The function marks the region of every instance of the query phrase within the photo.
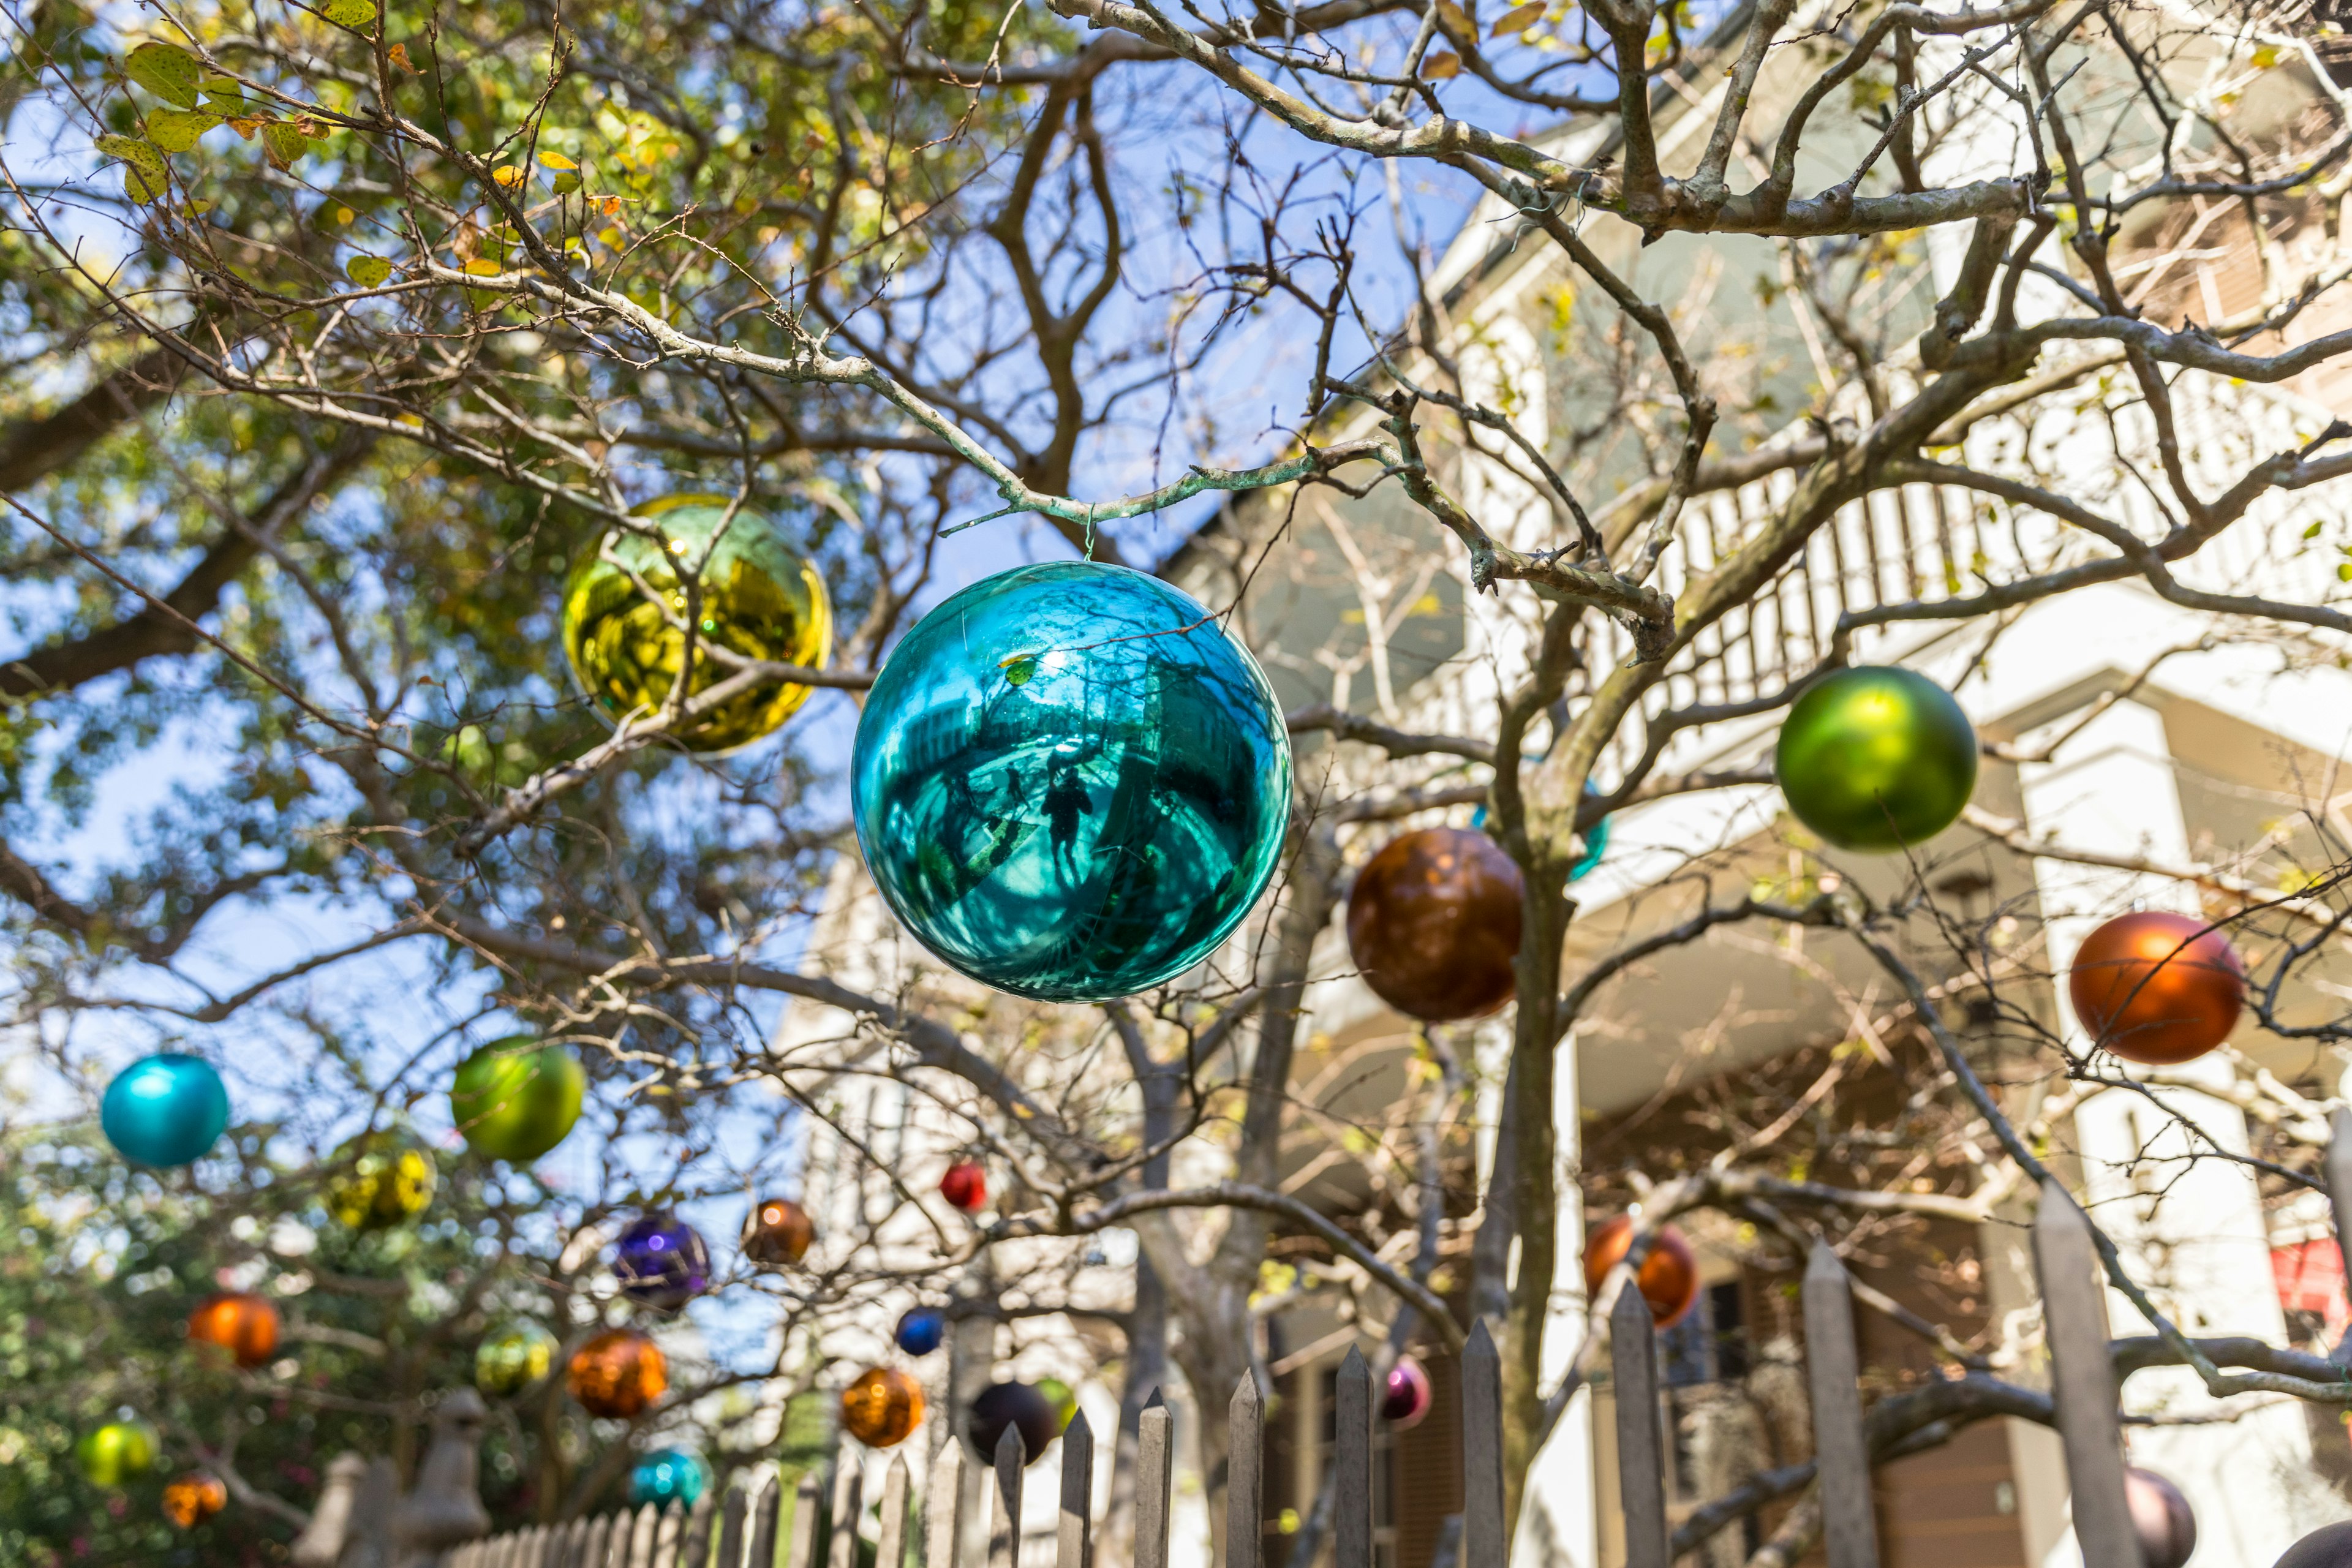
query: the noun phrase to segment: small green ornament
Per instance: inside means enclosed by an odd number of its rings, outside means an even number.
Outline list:
[[[1965,713],[1948,691],[1921,675],[1896,667],[1869,667],[1843,670],[1820,680],[1801,696],[1780,727],[1775,767],[1785,798],[1797,817],[1831,845],[1845,850],[1885,853],[1924,841],[1950,826],[1969,802],[1978,772],[1978,741]]]
[[[92,1485],[115,1488],[153,1468],[160,1452],[160,1439],[154,1429],[142,1420],[111,1421],[84,1436],[76,1447],[76,1458],[80,1468]]]
[[[391,1130],[378,1130],[349,1142],[333,1155],[334,1173],[329,1181],[325,1206],[344,1226],[362,1232],[388,1228],[412,1218],[429,1205],[436,1185],[437,1173],[432,1154],[409,1135]]]
[[[475,1381],[478,1390],[492,1398],[515,1395],[543,1381],[551,1373],[561,1346],[553,1335],[535,1321],[517,1319],[498,1327],[478,1344],[475,1363]]]
[[[693,577],[700,589],[690,697],[731,677],[735,668],[708,651],[711,647],[747,658],[817,668],[830,661],[831,610],[822,576],[769,520],[745,507],[730,518],[726,497],[678,494],[639,507],[635,516],[662,537],[616,530],[580,558],[564,590],[562,633],[566,654],[583,688],[611,718],[651,718],[667,702],[686,655],[685,616],[690,603],[682,577]],[[672,733],[691,751],[715,754],[745,746],[779,729],[811,695],[807,686],[773,682],[752,686]]]
[[[474,1052],[457,1070],[450,1097],[453,1121],[475,1153],[520,1164],[533,1161],[557,1146],[571,1131],[581,1113],[586,1083],[585,1071],[569,1047],[542,1044],[531,1037],[517,1036],[493,1042]]]

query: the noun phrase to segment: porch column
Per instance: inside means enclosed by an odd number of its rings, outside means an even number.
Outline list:
[[[1512,1568],[1599,1568],[1591,1399],[1589,1388],[1579,1391],[1530,1468],[1511,1557]],[[1552,1176],[1559,1198],[1556,1234],[1558,1267],[1544,1341],[1544,1386],[1554,1387],[1566,1372],[1589,1328],[1580,1258],[1584,1240],[1580,1184],[1581,1124],[1576,1043],[1572,1034],[1556,1054],[1554,1110],[1557,1163]]]
[[[2191,1162],[2188,1122],[2224,1151],[2244,1153],[2250,1146],[2243,1115],[2233,1105],[2190,1089],[2158,1089],[2159,1105],[2129,1091],[2105,1090],[2083,1102],[2072,1118],[2092,1218],[2116,1240],[2131,1274],[2158,1308],[2192,1336],[2246,1334],[2282,1343],[2285,1326],[2271,1277],[2268,1239],[2252,1174],[2246,1167],[2211,1157]],[[2306,1427],[2300,1409],[2273,1404],[2221,1425],[2126,1428],[2127,1461],[2167,1476],[2184,1491],[2199,1521],[2198,1568],[2267,1568],[2297,1536],[2315,1500]],[[2032,831],[2067,847],[2180,865],[2192,858],[2161,714],[2148,705],[2121,700],[2059,748],[2048,763],[2020,766],[2020,791]],[[2061,1026],[2076,1052],[2090,1043],[2070,1006],[2063,977],[2083,941],[2102,921],[2137,907],[2200,913],[2195,889],[2169,880],[2038,858],[2034,866]],[[2223,1408],[2186,1367],[2144,1371],[2126,1384],[2122,1400],[2128,1414],[2201,1417]],[[2119,1336],[2152,1331],[2125,1296],[2108,1291],[2109,1320]],[[2235,1069],[2216,1056],[2188,1068],[2216,1088],[2230,1082]],[[2050,1563],[2081,1562],[2070,1531],[2056,1542]]]

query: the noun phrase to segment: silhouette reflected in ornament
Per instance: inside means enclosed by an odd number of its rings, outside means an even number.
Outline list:
[[[841,1396],[842,1426],[868,1447],[888,1447],[902,1442],[920,1426],[926,1402],[919,1384],[908,1373],[897,1368],[871,1368],[850,1384]]]
[[[206,1152],[225,1131],[231,1112],[227,1094],[219,1074],[207,1061],[184,1053],[165,1052],[145,1057],[129,1065],[110,1081],[101,1101],[100,1130],[119,1152],[135,1163],[160,1168],[188,1164]]]
[[[622,1290],[631,1300],[662,1311],[673,1311],[709,1288],[709,1249],[698,1232],[675,1215],[665,1212],[647,1215],[625,1226],[616,1242],[614,1270]]]
[[[732,678],[747,660],[823,668],[831,657],[831,608],[822,576],[763,515],[717,496],[678,494],[640,506],[634,514],[648,531],[613,531],[579,560],[563,591],[562,630],[565,651],[581,686],[610,719],[650,719],[668,701],[686,655],[688,577],[698,584],[699,614],[689,698]],[[671,732],[679,743],[697,752],[718,753],[747,746],[778,729],[807,700],[811,687],[772,680],[752,686]]]
[[[1053,1001],[1103,1000],[1133,994],[1183,973],[1211,953],[1257,901],[1277,865],[1290,809],[1290,752],[1285,720],[1257,664],[1197,602],[1160,580],[1121,567],[1060,561],[1003,573],[959,592],[925,616],[895,650],[873,688],[858,726],[853,766],[853,818],[868,868],[891,909],[925,946],[961,973],[1015,994]]]

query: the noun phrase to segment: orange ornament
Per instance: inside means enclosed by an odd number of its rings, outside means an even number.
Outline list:
[[[2099,1045],[2123,1059],[2145,1065],[2176,1065],[2200,1057],[2222,1043],[2232,1031],[2243,1005],[2245,972],[2229,940],[2201,919],[2149,910],[2120,916],[2096,928],[2077,951],[2069,978],[2069,994],[2078,1020]]]
[[[174,1479],[163,1488],[161,1505],[170,1521],[183,1530],[191,1528],[224,1510],[229,1498],[224,1482],[209,1474],[194,1473]]]
[[[574,1352],[568,1365],[567,1381],[570,1393],[591,1415],[609,1418],[628,1418],[640,1413],[667,1390],[666,1356],[648,1336],[633,1330],[614,1330],[594,1336]]]
[[[772,1199],[760,1202],[753,1210],[742,1241],[742,1251],[755,1262],[770,1265],[798,1263],[804,1258],[814,1238],[814,1222],[801,1205],[789,1200]]]
[[[841,1405],[843,1426],[860,1441],[873,1447],[888,1447],[904,1440],[913,1433],[922,1419],[926,1404],[921,1387],[909,1373],[895,1368],[870,1368],[843,1391]]]
[[[1700,1288],[1697,1262],[1691,1247],[1680,1232],[1670,1226],[1660,1227],[1636,1276],[1636,1285],[1649,1305],[1655,1325],[1662,1330],[1680,1321],[1696,1304]],[[1582,1256],[1588,1297],[1597,1293],[1607,1275],[1630,1251],[1633,1234],[1632,1217],[1621,1215],[1604,1222],[1591,1232]]]
[[[272,1301],[250,1292],[215,1294],[200,1304],[190,1316],[187,1331],[189,1340],[224,1349],[239,1367],[251,1368],[267,1363],[276,1352],[280,1339],[280,1317]]]

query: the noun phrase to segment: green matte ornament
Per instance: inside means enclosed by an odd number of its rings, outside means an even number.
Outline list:
[[[751,659],[822,669],[831,654],[831,609],[822,576],[766,517],[715,495],[676,495],[638,507],[634,514],[645,531],[614,530],[582,556],[567,583],[562,607],[564,648],[580,684],[611,719],[650,719],[667,702],[687,654],[686,616],[696,611],[694,668],[688,684],[689,697],[726,680],[740,668],[709,649]],[[671,732],[690,751],[713,754],[743,747],[776,731],[807,700],[811,688],[775,680],[753,685]]]
[[[966,587],[929,613],[894,650],[872,690],[857,728],[853,765],[853,818],[868,870],[891,910],[931,952],[963,974],[1013,994],[1049,1001],[1110,1000],[1161,984],[1207,958],[1256,903],[1279,862],[1291,802],[1291,758],[1285,719],[1255,662],[1201,604],[1159,579],[1125,568],[1069,560],[1016,568]]]
[[[1922,675],[1895,667],[1864,667],[1839,671],[1815,683],[1800,697],[1780,727],[1775,767],[1785,798],[1797,817],[1831,845],[1850,851],[1885,853],[1928,839],[1955,821],[1969,800],[1978,770],[1978,739],[1963,710],[1948,691]]]
[[[113,1489],[151,1470],[157,1461],[161,1442],[154,1429],[142,1420],[109,1422],[84,1436],[76,1446],[76,1458],[86,1478],[94,1485]]]
[[[534,1160],[557,1146],[569,1133],[580,1117],[586,1083],[585,1071],[569,1048],[520,1035],[493,1042],[474,1052],[457,1070],[450,1097],[453,1121],[475,1153],[520,1164]]]

